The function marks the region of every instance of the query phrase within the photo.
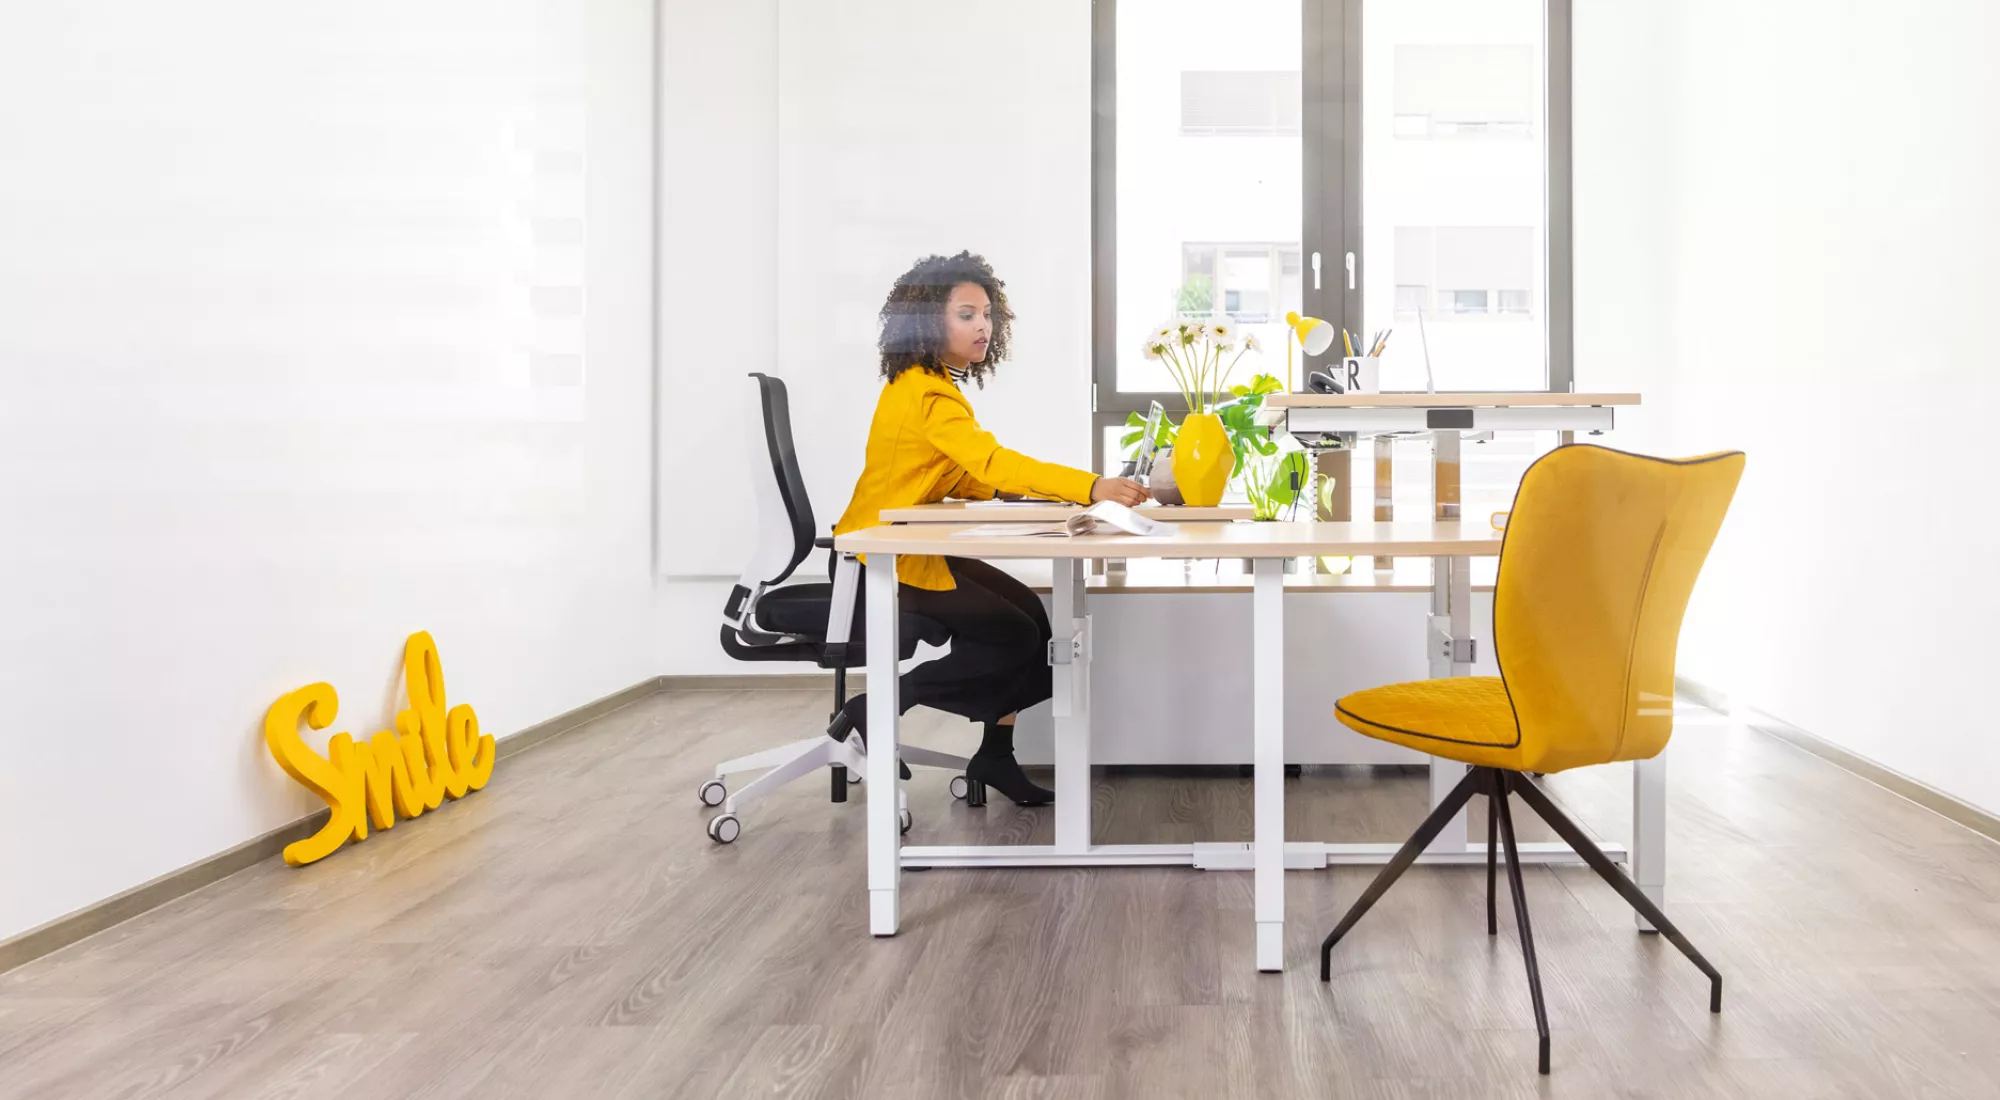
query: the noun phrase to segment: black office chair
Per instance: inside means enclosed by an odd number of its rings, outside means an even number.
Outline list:
[[[838,555],[833,582],[782,584],[815,547],[832,549],[832,538],[815,538],[815,521],[800,471],[790,426],[787,395],[783,380],[752,372],[761,390],[764,432],[771,464],[757,475],[758,536],[751,560],[727,599],[720,636],[723,650],[737,660],[807,662],[834,672],[833,713],[846,701],[846,670],[866,664],[864,644],[856,639],[860,564],[853,555]],[[835,740],[821,734],[720,764],[697,792],[703,804],[724,809],[707,823],[710,837],[720,843],[732,843],[742,832],[738,811],[750,802],[823,766],[831,770],[831,801],[846,802],[848,784],[862,781],[866,756],[857,739]],[[914,657],[920,642],[942,647],[949,634],[933,620],[905,612],[900,617],[900,660]],[[965,758],[906,744],[899,749],[904,764],[946,768],[960,772],[949,784],[954,798],[966,798]],[[765,772],[732,795],[724,782],[729,775],[758,769]],[[901,828],[907,833],[912,821],[905,797],[898,791]]]

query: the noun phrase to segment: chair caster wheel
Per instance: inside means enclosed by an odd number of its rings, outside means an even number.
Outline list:
[[[956,800],[963,800],[967,798],[970,792],[970,783],[966,776],[962,775],[952,776],[949,782],[949,790],[952,798]]]
[[[734,814],[723,814],[709,820],[707,827],[707,832],[711,839],[718,843],[725,844],[733,843],[741,834],[741,823]]]
[[[719,779],[711,779],[700,786],[698,793],[698,797],[702,804],[712,807],[721,805],[727,799],[727,791],[724,782]]]
[[[900,833],[906,835],[911,829],[913,825],[913,817],[912,812],[906,809],[899,811],[899,821]]]

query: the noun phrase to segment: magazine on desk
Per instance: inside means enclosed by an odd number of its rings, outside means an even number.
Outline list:
[[[1178,531],[1178,523],[1153,519],[1127,506],[1110,501],[1102,501],[1058,523],[1005,523],[987,524],[955,532],[949,537],[982,538],[1032,537],[1072,537],[1094,534],[1171,535]]]

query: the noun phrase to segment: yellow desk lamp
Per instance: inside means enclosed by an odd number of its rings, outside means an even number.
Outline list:
[[[1297,311],[1286,313],[1285,320],[1290,330],[1287,337],[1287,367],[1286,392],[1297,392],[1292,363],[1292,343],[1295,338],[1306,355],[1321,354],[1330,348],[1335,335],[1332,326],[1325,321],[1317,318],[1301,316]]]

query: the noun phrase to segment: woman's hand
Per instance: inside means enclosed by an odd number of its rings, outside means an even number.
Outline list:
[[[1137,482],[1126,478],[1100,477],[1093,483],[1090,495],[1092,502],[1110,500],[1130,507],[1139,505],[1150,499],[1150,492]]]

